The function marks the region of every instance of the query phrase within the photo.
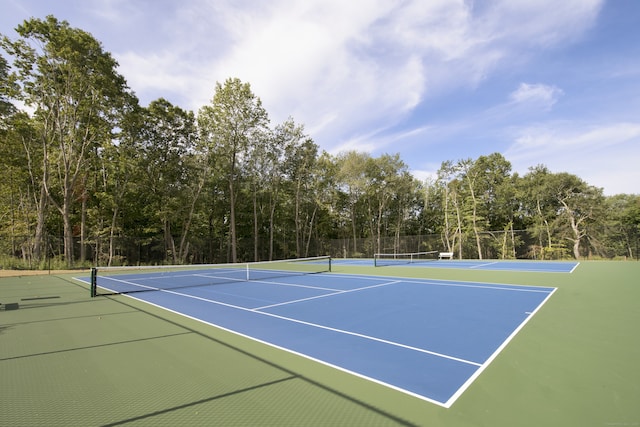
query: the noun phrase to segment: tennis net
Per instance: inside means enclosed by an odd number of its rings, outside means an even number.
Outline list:
[[[439,251],[427,251],[425,252],[397,253],[380,253],[374,254],[374,266],[378,267],[394,265],[410,264],[438,260]]]
[[[327,272],[331,272],[331,257],[327,256],[272,261],[245,263],[223,264],[204,264],[160,266],[93,267],[91,271],[91,296],[123,294],[213,285],[262,280]]]

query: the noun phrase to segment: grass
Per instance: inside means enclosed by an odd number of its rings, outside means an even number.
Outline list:
[[[637,328],[640,323],[640,262],[583,262],[573,274],[500,272],[389,267],[379,269],[344,266],[334,268],[339,273],[372,274],[558,287],[554,295],[449,410],[282,351],[121,296],[90,299],[88,289],[67,275],[27,276],[0,279],[0,303],[20,302],[20,309],[11,311],[0,310],[0,425],[210,425],[243,426],[247,425],[302,426],[306,425],[385,426],[402,425],[471,426],[601,426],[640,425],[640,368],[640,341]]]

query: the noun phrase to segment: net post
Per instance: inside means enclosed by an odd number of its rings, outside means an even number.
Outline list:
[[[92,298],[97,296],[97,268],[92,266],[91,270],[90,289],[90,295]]]
[[[328,261],[328,272],[332,272],[332,258],[333,257],[329,256]]]

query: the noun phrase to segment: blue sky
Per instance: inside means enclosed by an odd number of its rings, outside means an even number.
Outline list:
[[[366,151],[374,155],[399,153],[418,179],[432,177],[443,161],[465,159],[500,151],[511,163],[514,171],[524,175],[529,167],[544,163],[553,172],[572,172],[609,195],[640,192],[640,0],[504,0],[484,1],[440,0],[350,0],[272,0],[265,3],[245,0],[1,0],[0,33],[15,37],[14,27],[30,17],[42,18],[50,14],[94,35],[120,64],[119,70],[144,105],[162,96],[179,107],[195,111],[211,102],[215,84],[233,76],[250,83],[268,111],[273,126],[293,116],[322,149],[334,154],[347,150]]]

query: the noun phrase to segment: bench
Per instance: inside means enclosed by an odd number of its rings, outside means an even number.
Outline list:
[[[452,252],[440,252],[439,254],[439,258],[440,260],[444,259],[448,259],[452,260],[454,255],[454,253]]]

